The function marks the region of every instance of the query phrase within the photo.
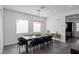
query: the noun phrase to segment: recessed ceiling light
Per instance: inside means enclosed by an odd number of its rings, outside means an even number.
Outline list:
[[[55,9],[54,12],[57,12]]]
[[[70,8],[73,6],[71,5],[67,6]]]
[[[46,6],[41,6],[40,9],[44,9],[45,7]]]

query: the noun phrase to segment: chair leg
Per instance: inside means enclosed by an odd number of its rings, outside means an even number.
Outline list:
[[[33,48],[33,51],[35,51],[35,45]]]
[[[50,44],[54,43],[53,42],[52,38],[50,41]]]
[[[47,40],[47,48],[49,46],[49,42]]]
[[[38,45],[39,47],[40,50],[40,44]]]
[[[17,45],[17,51],[18,49],[18,43]]]
[[[19,47],[19,54],[20,52],[20,45]]]
[[[51,40],[49,41],[50,43],[51,45]]]
[[[39,47],[41,50],[41,43]]]
[[[51,44],[53,45],[53,40],[51,40]]]

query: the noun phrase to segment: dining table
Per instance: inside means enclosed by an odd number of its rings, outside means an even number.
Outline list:
[[[39,38],[44,36],[40,36],[30,35],[24,35],[23,38],[25,38],[26,42],[27,42],[26,47],[26,53],[28,53],[28,50],[30,42],[31,40],[32,42],[33,38]]]

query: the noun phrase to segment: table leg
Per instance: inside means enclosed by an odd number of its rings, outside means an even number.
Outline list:
[[[26,53],[28,53],[28,43],[27,41],[26,48]]]

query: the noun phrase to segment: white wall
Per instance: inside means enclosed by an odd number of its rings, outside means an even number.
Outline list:
[[[2,53],[3,49],[3,35],[2,32],[3,34],[2,27],[2,13],[0,8],[0,55]]]
[[[49,32],[56,33],[58,31],[59,34],[60,32],[61,36],[61,40],[59,41],[65,42],[65,17],[63,15],[59,15],[55,16],[56,15],[53,15],[47,19],[47,28],[45,28],[51,31]]]
[[[4,19],[3,19],[3,22],[4,24],[3,27],[4,28],[3,31],[4,33],[3,34],[4,34],[4,37],[3,38],[4,40],[3,42],[4,42],[4,45],[10,45],[10,44],[14,44],[17,43],[18,40],[18,36],[23,36],[24,34],[30,34],[30,33],[33,33],[33,25],[32,24],[33,23],[33,19],[37,17],[33,15],[27,14],[26,13],[18,12],[17,11],[13,11],[14,10],[4,9]],[[28,33],[18,34],[16,33],[16,21],[17,19],[21,20],[22,19],[22,20],[28,20],[29,21],[29,29],[28,30],[30,31]],[[42,23],[42,25],[43,27],[42,27],[41,31],[42,31],[43,34],[45,32],[46,26],[45,26],[45,22],[44,23]],[[40,18],[40,19],[45,20],[45,18]],[[44,24],[44,25],[43,25]]]
[[[62,37],[61,41],[64,42],[65,42],[65,16],[75,14],[79,14],[79,9],[75,10],[74,10],[66,12],[56,15],[51,15],[47,20],[47,28],[45,29],[48,29],[52,32],[56,33],[56,32],[58,28],[59,33],[61,33]],[[74,34],[76,35],[74,36],[77,36],[77,38],[79,33],[78,32]],[[59,20],[60,21],[57,20],[58,18]]]

